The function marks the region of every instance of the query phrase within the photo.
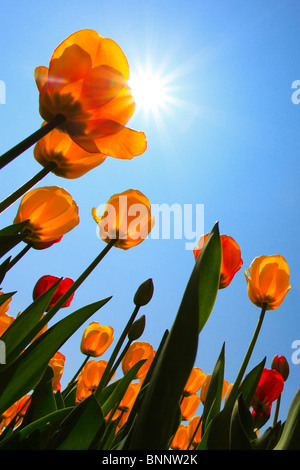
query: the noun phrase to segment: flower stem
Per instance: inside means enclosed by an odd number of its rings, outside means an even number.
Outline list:
[[[281,399],[281,395],[280,395],[277,400],[276,405],[275,412],[273,420],[273,427],[277,424],[279,412],[280,405]]]
[[[267,305],[263,305],[258,322],[251,341],[245,356],[242,364],[235,381],[226,403],[226,406],[232,405],[233,400],[235,400],[236,394],[242,380],[250,359],[258,337],[265,316],[266,310]]]
[[[43,137],[60,124],[65,121],[66,117],[61,114],[57,114],[53,119],[39,129],[12,148],[1,156],[0,157],[0,169],[1,169],[13,160]]]
[[[26,245],[19,253],[19,254],[14,257],[13,259],[9,264],[7,269],[6,272],[12,268],[29,250],[31,247],[30,245]]]
[[[92,356],[88,355],[87,355],[85,359],[76,373],[72,379],[68,384],[68,388],[73,382],[75,382],[76,379],[79,374],[86,364],[90,358]]]
[[[55,162],[49,162],[47,166],[45,167],[33,177],[24,184],[0,203],[0,213],[1,213],[5,210],[22,196],[37,183],[57,166]]]

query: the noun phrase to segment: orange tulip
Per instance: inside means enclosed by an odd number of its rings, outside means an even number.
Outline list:
[[[241,267],[243,263],[241,256],[241,251],[239,246],[235,240],[231,237],[226,235],[220,235],[221,244],[222,250],[222,257],[220,273],[220,280],[219,289],[225,288],[229,285],[232,280],[234,276]],[[209,234],[205,234],[207,235],[201,237],[198,244],[198,247],[193,249],[195,258],[196,260]]]
[[[39,97],[40,113],[43,119],[48,122],[59,114],[64,116],[65,120],[59,125],[59,129],[69,134],[74,141],[88,152],[100,153],[117,158],[129,159],[141,154],[146,150],[147,144],[145,134],[125,127],[135,110],[135,103],[127,83],[129,76],[129,68],[127,60],[122,50],[113,40],[100,36],[97,32],[90,29],[85,29],[73,33],[60,44],[54,51],[50,60],[49,68],[42,66],[35,69],[35,78],[40,95]]]
[[[113,195],[107,203],[104,209],[104,213],[102,217],[97,216],[97,212],[96,208],[92,208],[92,215],[99,227],[99,234],[103,241],[108,243],[113,239],[117,239],[115,246],[126,250],[141,243],[148,235],[154,224],[154,217],[151,218],[151,206],[148,199],[138,190],[130,189],[122,193]]]
[[[30,190],[21,200],[17,214],[14,220],[15,224],[29,220],[24,229],[28,235],[26,235],[25,242],[33,246],[33,248],[38,248],[45,243],[57,241],[57,239],[73,229],[79,223],[78,208],[71,196],[67,191],[54,185],[53,187],[43,187]]]
[[[182,418],[185,422],[186,421],[190,420],[197,410],[198,407],[200,403],[200,397],[195,393],[192,394],[183,398],[180,405]]]
[[[56,176],[72,179],[78,178],[82,176],[92,169],[103,163],[107,156],[100,153],[89,153],[76,144],[68,135],[55,129],[38,141],[34,148],[34,157],[44,168],[51,162],[55,163],[56,166],[51,170]]]
[[[5,302],[0,305],[0,315],[7,312],[9,308],[9,305],[12,299],[12,297],[8,298]],[[4,292],[0,292],[0,295],[4,295]]]
[[[248,288],[248,294],[249,298],[256,306],[261,307],[266,306],[266,310],[274,310],[280,306],[291,287],[289,280],[289,268],[287,263],[283,256],[279,255],[274,255],[270,256],[261,256],[254,259],[249,268],[249,278],[245,270],[245,275]]]
[[[193,437],[192,446],[193,447],[195,447],[201,440],[201,435],[202,423],[201,421],[199,425],[199,422],[202,418],[199,416],[195,416],[189,421],[188,428],[188,437],[189,443]],[[197,427],[197,432],[196,430]]]
[[[184,389],[183,396],[187,396],[191,395],[195,393],[200,389],[203,382],[206,376],[206,374],[202,372],[201,368],[194,367],[192,370]]]
[[[188,426],[186,425],[181,424],[178,428],[171,443],[170,447],[174,450],[186,450],[189,443],[188,432]]]
[[[6,330],[13,322],[16,319],[6,313],[4,313],[0,315],[0,338],[2,335]]]
[[[7,427],[11,422],[15,417],[16,419],[14,424],[14,428],[15,427],[20,424],[25,414],[30,403],[30,395],[26,395],[22,397],[22,398],[12,405],[1,415],[0,420],[0,427],[3,426]]]
[[[58,391],[61,390],[61,386],[60,382],[62,375],[64,367],[65,361],[65,356],[61,353],[58,350],[49,362],[49,364],[52,368],[54,373],[54,376],[52,382],[53,388]]]
[[[203,404],[205,403],[207,393],[212,375],[210,374],[208,375],[207,375],[202,385],[200,395],[200,399]],[[228,388],[228,382],[225,380],[223,380],[222,396],[222,400],[223,399],[225,395]]]
[[[94,392],[97,388],[99,384],[101,378],[107,365],[107,361],[102,360],[96,361],[97,360],[92,360],[88,362],[87,362],[81,372],[81,375],[83,382],[84,385],[89,391]]]
[[[136,341],[131,344],[127,351],[122,360],[122,370],[125,375],[135,364],[141,360],[146,359],[146,362],[142,366],[137,373],[135,377],[137,379],[143,379],[146,375],[148,370],[155,355],[155,351],[153,349],[152,345],[146,342],[140,342]]]
[[[141,387],[140,383],[137,383],[131,382],[128,387],[119,405],[117,410],[114,414],[112,418],[114,420],[120,417],[117,428],[118,429],[125,423],[128,417],[136,399]]]
[[[113,328],[109,326],[103,326],[96,322],[91,322],[89,326],[85,330],[82,339],[80,348],[82,353],[88,356],[97,357],[101,356],[109,347],[113,341]]]

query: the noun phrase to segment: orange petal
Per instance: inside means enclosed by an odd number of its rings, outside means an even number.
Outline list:
[[[41,91],[46,82],[48,78],[48,68],[43,66],[40,66],[35,69],[35,80],[39,91]]]

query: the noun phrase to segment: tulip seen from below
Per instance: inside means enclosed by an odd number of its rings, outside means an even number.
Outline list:
[[[39,107],[41,116],[45,121],[50,122],[58,115],[64,117],[63,121],[56,126],[66,133],[80,146],[88,152],[100,153],[117,158],[128,159],[141,154],[146,150],[147,144],[145,134],[125,127],[135,110],[135,103],[128,85],[129,69],[126,57],[117,43],[110,39],[100,36],[95,30],[85,29],[73,33],[60,44],[54,51],[50,60],[49,67],[40,66],[35,69],[35,78],[39,93]]]
[[[222,250],[222,257],[220,273],[220,280],[219,289],[222,289],[228,286],[231,282],[234,276],[239,270],[242,266],[243,262],[241,258],[241,251],[239,246],[235,240],[230,236],[224,235],[220,235],[221,244]],[[194,248],[194,254],[196,260],[209,234],[206,234],[199,239],[198,247]]]
[[[106,204],[104,210],[102,217],[98,216],[96,208],[92,208],[92,215],[99,227],[99,234],[103,241],[107,243],[115,239],[116,241],[114,246],[126,250],[140,244],[148,235],[152,229],[154,224],[154,217],[151,217],[151,206],[149,201],[145,195],[138,190],[130,189],[125,192],[113,195]]]
[[[98,322],[95,321],[90,323],[88,327],[84,331],[80,347],[82,353],[88,356],[94,357],[98,357],[102,355],[109,347],[113,341],[113,333],[114,331],[112,327],[100,325]]]
[[[245,275],[247,283],[249,300],[260,308],[265,307],[266,310],[272,310],[276,309],[280,306],[291,287],[289,280],[289,267],[283,256],[279,255],[275,255],[267,256],[263,255],[253,260],[248,270],[250,275],[248,276],[245,270]]]
[[[25,242],[38,249],[45,247],[45,243],[54,242],[79,224],[78,206],[67,191],[61,188],[54,186],[31,189],[21,200],[16,216],[14,220],[14,225],[29,220],[23,230],[26,234]]]
[[[33,300],[35,300],[61,278],[55,276],[49,275],[45,275],[39,279],[34,287],[33,292]],[[74,281],[70,278],[63,278],[60,282],[51,300],[47,309],[48,310],[55,305],[58,300],[63,296],[74,283]],[[70,306],[74,296],[73,292],[61,308]]]
[[[136,341],[131,344],[128,349],[122,360],[122,370],[125,375],[135,364],[141,360],[146,359],[146,361],[139,370],[136,375],[135,379],[143,379],[146,375],[148,370],[155,355],[155,352],[151,344],[147,342],[142,342]]]
[[[263,426],[269,418],[272,406],[272,403],[278,399],[282,392],[284,387],[284,380],[280,373],[275,370],[264,368],[259,382],[251,405],[253,409],[252,413],[254,420],[255,427],[259,428]]]

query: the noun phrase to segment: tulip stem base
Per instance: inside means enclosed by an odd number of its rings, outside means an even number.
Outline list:
[[[50,172],[57,166],[55,162],[49,162],[49,164],[45,167],[33,177],[15,191],[0,203],[0,213],[1,213],[5,210],[22,196],[30,189],[34,186],[44,177]]]
[[[1,156],[0,157],[0,169],[1,169],[38,141],[40,139],[46,135],[52,130],[60,124],[65,121],[66,118],[61,114],[57,114],[53,119],[32,134],[19,143]]]

